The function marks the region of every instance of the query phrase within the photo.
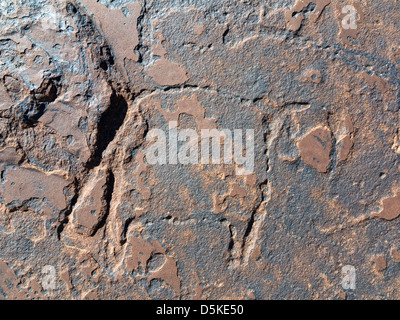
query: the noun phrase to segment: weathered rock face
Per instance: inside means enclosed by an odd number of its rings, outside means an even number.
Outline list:
[[[83,0],[35,1],[3,0],[0,9],[0,299],[225,299],[323,299],[400,298],[400,247],[398,219],[400,212],[400,8],[397,2],[320,0],[185,1]],[[342,272],[345,266],[355,267],[356,287],[347,287]],[[211,145],[201,134],[220,134]]]

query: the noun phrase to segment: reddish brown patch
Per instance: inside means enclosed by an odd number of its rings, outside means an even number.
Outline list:
[[[351,5],[355,8],[357,16],[356,25],[356,29],[347,29],[343,28],[342,22],[348,13],[343,13],[342,10],[345,5],[344,4],[340,5],[338,4],[336,7],[336,13],[338,18],[339,30],[339,37],[342,39],[343,43],[350,45],[351,44],[347,38],[351,38],[356,39],[357,35],[357,29],[360,28],[359,23],[362,23],[364,20],[364,15],[361,7],[359,3],[352,3]]]
[[[171,61],[165,58],[167,51],[163,48],[161,39],[152,49],[154,54],[161,57],[161,59],[157,60],[155,64],[149,67],[149,68],[146,72],[154,81],[160,85],[174,85],[181,84],[185,83],[188,79],[187,75],[187,71],[183,68],[177,63]]]
[[[3,85],[0,84],[0,110],[5,110],[9,109],[9,108],[13,103],[11,99]]]
[[[382,255],[375,257],[372,261],[375,265],[375,270],[379,272],[383,272],[387,267],[387,263],[386,258]]]
[[[86,300],[98,300],[99,298],[98,299],[97,289],[93,289],[88,292],[83,294],[83,298],[81,299]]]
[[[305,163],[313,167],[322,173],[326,172],[330,162],[330,154],[332,146],[331,131],[327,128],[323,127],[319,127],[312,130],[303,137],[298,144],[298,149],[299,147],[301,157]]]
[[[180,280],[178,276],[178,271],[176,263],[174,259],[166,254],[166,251],[159,242],[154,239],[148,241],[141,238],[132,237],[129,241],[132,247],[132,254],[127,257],[126,266],[129,271],[139,270],[137,268],[147,269],[147,264],[151,257],[156,254],[162,254],[165,258],[164,264],[154,271],[148,276],[139,276],[139,278],[146,278],[149,282],[153,279],[159,279],[163,280],[174,289],[176,295],[180,295]]]
[[[237,197],[244,199],[247,195],[247,193],[246,189],[245,189],[235,182],[233,182],[230,187],[230,191],[226,194],[225,194],[220,197],[218,195],[214,195],[213,199],[214,207],[213,212],[217,214],[227,211],[226,210],[229,204],[225,203],[228,198],[232,198]]]
[[[362,72],[362,77],[364,78],[368,85],[370,89],[374,89],[376,87],[382,94],[386,94],[387,92],[391,90],[391,86],[389,84],[388,80],[380,77],[375,74],[369,75],[365,72]]]
[[[345,136],[340,142],[339,157],[339,161],[343,161],[347,160],[347,159],[354,144],[350,136]]]
[[[70,272],[68,267],[65,267],[60,273],[60,277],[64,282],[68,291],[72,290],[73,288],[73,284],[72,286]]]
[[[397,195],[393,197],[383,199],[382,201],[383,209],[381,212],[377,213],[374,214],[374,216],[379,218],[382,219],[389,220],[393,220],[397,218],[400,214],[400,193],[397,193]]]
[[[5,165],[18,165],[21,160],[22,160],[22,156],[18,153],[15,147],[7,147],[0,151],[0,171],[4,170]]]
[[[138,2],[125,4],[125,8],[130,12],[129,18],[125,16],[122,10],[110,9],[94,0],[80,0],[93,14],[104,35],[111,45],[118,61],[122,66],[125,58],[137,61],[139,56],[133,52],[138,43],[137,20],[141,11],[141,7]]]
[[[311,3],[315,3],[316,7],[313,13],[309,15],[311,22],[315,23],[318,19],[327,5],[329,5],[331,1],[329,0],[297,0],[294,6],[289,10],[285,12],[285,16],[289,30],[294,31],[299,30],[303,21],[305,17],[303,13],[299,13],[303,10]],[[297,16],[294,15],[297,14]]]
[[[47,199],[59,210],[64,209],[67,205],[64,193],[64,188],[68,186],[71,182],[66,180],[60,176],[53,174],[48,175],[37,170],[28,168],[16,167],[12,168],[8,167],[5,172],[6,181],[0,187],[0,192],[3,196],[6,204],[16,201],[22,202],[32,198],[43,199]]]
[[[178,122],[180,114],[185,114],[193,116],[197,124],[198,130],[207,129],[212,129],[216,128],[215,120],[213,119],[205,118],[205,111],[204,107],[198,100],[197,95],[193,95],[189,98],[187,97],[183,97],[177,101],[177,110],[173,112],[165,111],[158,102],[156,105],[157,110],[163,115],[167,122],[173,121]]]
[[[269,265],[268,261],[264,258],[263,254],[262,254],[260,246],[257,246],[254,250],[252,254],[252,258],[256,264],[259,269],[265,271],[268,269],[268,265]]]
[[[391,251],[391,256],[394,262],[395,261],[397,263],[399,263],[400,261],[400,252],[395,248],[394,247]]]

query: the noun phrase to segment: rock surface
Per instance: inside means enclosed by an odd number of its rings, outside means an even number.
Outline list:
[[[400,248],[399,229],[400,199],[400,6],[394,1],[223,0],[113,0],[3,0],[0,9],[0,299],[400,299]],[[236,134],[238,129],[252,133],[230,160],[193,163],[189,155],[201,132],[225,129]],[[193,134],[187,148],[174,160],[168,147],[168,162],[149,163],[149,153],[158,141],[151,133],[178,130]],[[342,285],[342,268],[348,265],[355,266],[357,287],[350,289]],[[254,169],[242,165],[243,151],[249,152],[254,146]],[[225,133],[222,148],[239,142]]]

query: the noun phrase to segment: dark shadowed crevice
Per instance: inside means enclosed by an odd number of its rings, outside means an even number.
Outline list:
[[[234,242],[235,244],[234,237],[234,233],[232,225],[229,225],[230,240],[228,246],[228,251],[231,252],[234,247]]]
[[[126,243],[127,239],[127,233],[129,226],[133,221],[136,218],[134,217],[130,217],[125,221],[122,233],[121,232],[120,244],[123,245]]]
[[[114,91],[110,98],[110,105],[108,109],[101,115],[98,126],[97,130],[96,143],[94,152],[89,162],[85,165],[89,170],[99,165],[102,159],[102,154],[109,144],[114,138],[119,128],[123,125],[127,112],[128,106],[126,100],[122,96],[118,95]]]
[[[222,41],[224,45],[226,42],[226,38],[230,30],[228,25],[222,36]]]
[[[295,11],[292,13],[292,17],[296,17],[299,16],[297,15],[301,13],[303,14],[307,14],[313,11],[316,7],[316,3],[312,2],[310,2],[306,7],[299,11]]]
[[[79,195],[79,190],[80,188],[77,179],[74,179],[73,186],[74,194],[67,208],[61,212],[60,216],[59,223],[56,229],[57,235],[57,239],[60,240],[61,238],[61,234],[63,231],[65,226],[69,221],[69,217],[72,212],[73,209],[77,202]]]
[[[255,209],[252,213],[246,229],[244,235],[242,244],[242,248],[244,248],[246,244],[247,239],[252,231],[253,230],[253,226],[255,221],[255,217],[257,209]]]
[[[106,203],[105,213],[102,217],[98,224],[95,226],[93,231],[90,235],[90,236],[94,236],[98,230],[102,228],[105,224],[107,220],[110,210],[111,202],[114,191],[115,185],[115,177],[112,171],[113,170],[109,170],[107,176],[106,187],[106,191],[104,195]]]

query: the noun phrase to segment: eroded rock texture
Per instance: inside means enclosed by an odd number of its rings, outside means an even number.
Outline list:
[[[181,0],[98,0],[1,0],[0,13],[0,299],[329,299],[400,298],[400,244],[399,233],[400,197],[400,9],[398,1],[286,0]],[[168,131],[172,122],[179,129],[207,130],[230,129],[254,130],[254,171],[241,174],[236,162],[201,164],[148,163],[146,153],[155,141],[149,136],[153,129]],[[352,265],[356,271],[356,289],[343,286],[342,267]]]

